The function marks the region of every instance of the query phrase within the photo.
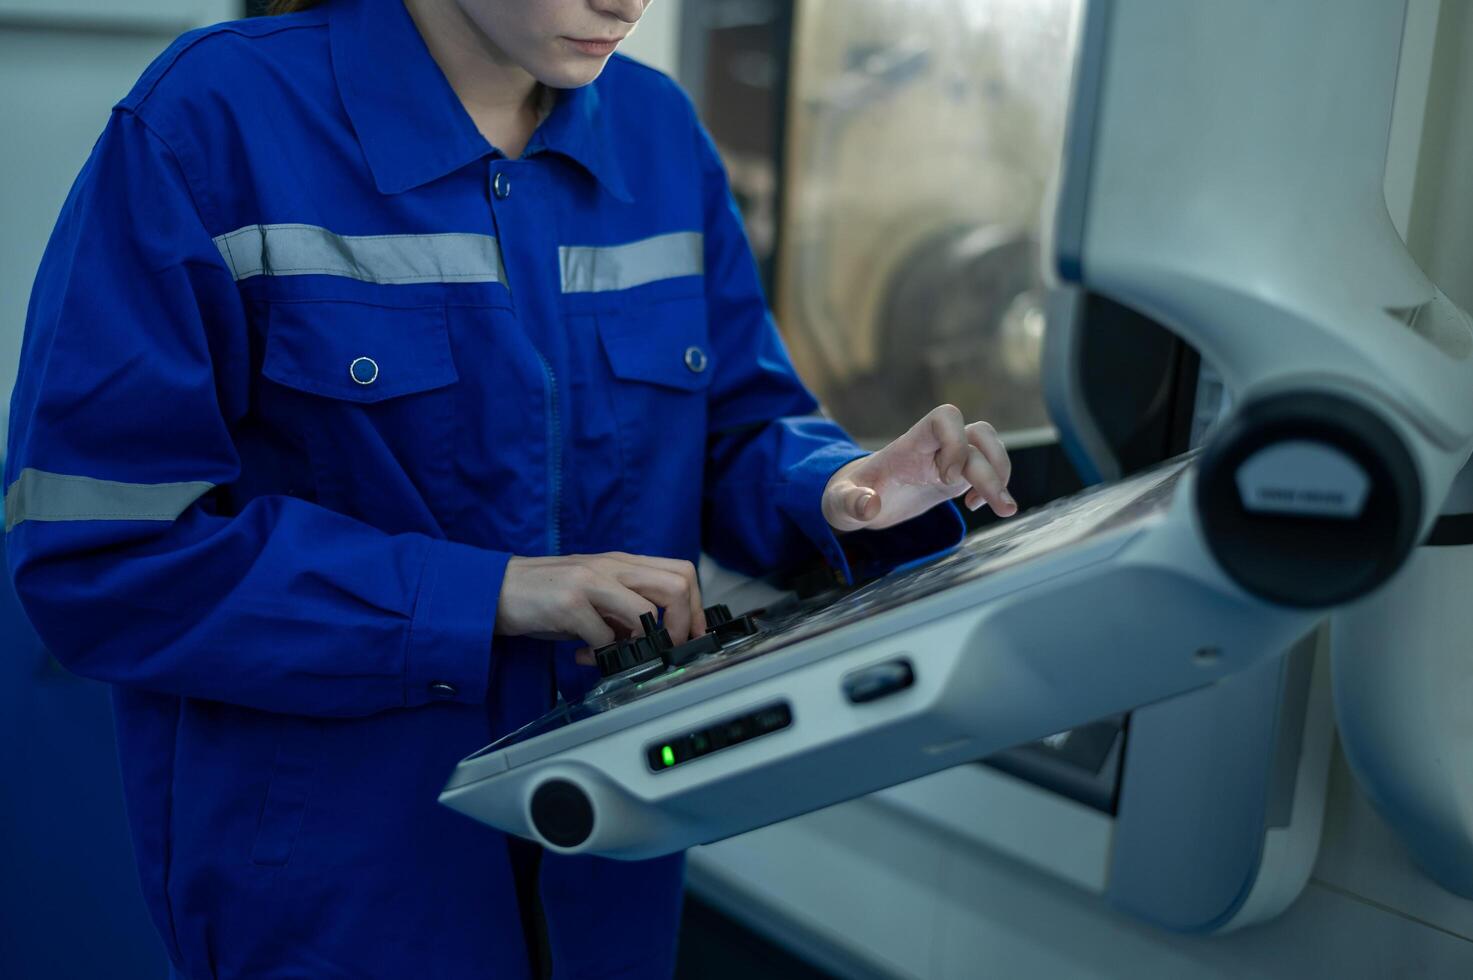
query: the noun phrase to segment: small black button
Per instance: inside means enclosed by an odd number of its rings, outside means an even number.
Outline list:
[[[441,699],[452,699],[458,696],[458,691],[456,687],[446,682],[439,681],[429,684],[428,689],[430,694],[434,697]]]
[[[696,756],[693,746],[693,740],[691,736],[685,736],[675,741],[673,745],[674,759],[677,764],[687,761]]]
[[[910,661],[904,658],[894,660],[858,670],[846,675],[842,682],[844,694],[851,703],[858,704],[873,701],[895,694],[912,686],[914,682],[914,673]]]
[[[791,720],[791,715],[787,705],[778,705],[771,708],[765,709],[755,714],[753,718],[754,727],[759,734],[764,734],[782,729],[788,726]]]

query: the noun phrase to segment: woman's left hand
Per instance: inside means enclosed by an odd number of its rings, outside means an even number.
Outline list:
[[[983,420],[966,425],[960,409],[948,404],[935,408],[904,434],[879,451],[846,464],[831,477],[823,493],[822,512],[829,524],[838,531],[888,528],[917,516],[944,501],[965,494],[964,504],[974,511],[985,502],[1001,517],[1013,516],[1019,507],[1006,489],[1012,471],[1009,457],[993,426]]]

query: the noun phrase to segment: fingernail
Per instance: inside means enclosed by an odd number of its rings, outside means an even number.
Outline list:
[[[966,504],[969,510],[974,512],[980,508],[984,501],[980,497],[974,501]]]
[[[1005,488],[1001,493],[1001,498],[1008,504],[1016,507],[1017,505],[1016,501]]]

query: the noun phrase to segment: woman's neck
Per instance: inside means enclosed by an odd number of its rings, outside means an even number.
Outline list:
[[[405,6],[431,54],[482,135],[511,158],[519,157],[539,122],[540,85],[532,75],[511,60],[464,14],[459,5],[448,0],[404,0]]]

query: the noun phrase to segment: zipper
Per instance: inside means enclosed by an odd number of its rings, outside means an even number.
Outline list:
[[[556,376],[546,358],[538,350],[537,355],[546,379],[546,431],[548,450],[547,460],[549,497],[547,528],[547,543],[549,555],[560,555],[561,463],[562,450],[558,392]]]

